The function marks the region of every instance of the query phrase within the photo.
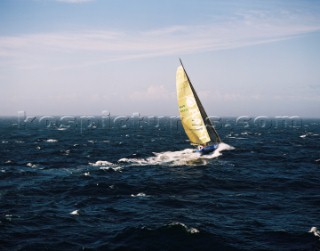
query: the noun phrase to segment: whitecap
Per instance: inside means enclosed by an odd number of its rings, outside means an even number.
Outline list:
[[[63,155],[68,156],[70,154],[70,150],[68,149],[64,151],[63,154]]]
[[[101,170],[112,170],[117,172],[117,171],[121,172],[122,168],[119,166],[111,166],[107,167],[109,166],[105,167],[104,166],[99,168]]]
[[[198,233],[201,232],[197,229],[192,227],[188,229],[188,232],[192,234]]]
[[[72,215],[79,215],[80,211],[81,210],[75,210],[70,213]]]
[[[112,163],[107,161],[103,161],[99,160],[99,161],[94,162],[96,163],[90,163],[89,161],[89,165],[92,166],[98,167],[101,166],[109,166],[114,164]]]
[[[36,168],[38,165],[37,164],[27,163],[27,166],[32,168]]]
[[[141,192],[142,193],[135,194],[137,195],[131,194],[131,197],[146,197],[146,194]]]
[[[311,227],[311,230],[310,228],[309,233],[313,233],[315,236],[320,237],[320,231],[316,228],[318,227]]]
[[[55,143],[59,141],[55,139],[54,139],[47,139],[46,142],[51,143]]]
[[[319,134],[310,132],[306,132],[305,134],[299,136],[299,137],[304,138],[306,138],[307,136],[310,137],[308,136],[314,137],[315,136],[319,136]]]
[[[202,158],[207,159],[211,159],[216,158],[222,155],[222,153],[220,152],[233,150],[235,149],[234,147],[222,142],[220,144],[219,142],[218,148],[211,154],[209,154],[201,156]]]
[[[241,140],[245,140],[249,138],[238,137],[230,136],[226,138]]]
[[[248,139],[248,138],[234,137],[229,137],[229,139],[237,139],[241,140]]]
[[[184,228],[187,232],[191,234],[195,234],[200,232],[199,230],[193,227],[188,227],[186,224],[178,222],[173,222],[168,225],[170,226],[180,226]]]
[[[5,216],[6,220],[11,221],[12,221],[13,215],[9,214],[6,214]]]
[[[96,163],[90,163],[89,161],[89,165],[95,167],[101,167],[98,169],[103,170],[110,170],[117,171],[121,172],[122,168],[121,167],[110,162],[106,161],[99,160],[99,161],[94,162]]]
[[[90,172],[86,172],[82,175],[86,176],[90,176]]]

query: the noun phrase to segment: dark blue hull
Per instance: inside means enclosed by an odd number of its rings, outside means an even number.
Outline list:
[[[202,148],[202,149],[196,151],[200,152],[201,155],[209,154],[213,152],[218,148],[218,144],[213,144],[215,145],[210,145]]]

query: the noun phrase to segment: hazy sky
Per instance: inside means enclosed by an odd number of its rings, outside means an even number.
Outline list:
[[[129,115],[136,112],[146,115],[178,115],[175,85],[175,73],[181,57],[208,115],[215,116],[265,115],[269,116],[284,115],[293,116],[320,117],[320,0],[270,0],[266,1],[244,0],[102,0],[0,0],[0,115],[16,115],[18,111],[26,111],[28,115],[98,115],[106,109],[113,115]]]

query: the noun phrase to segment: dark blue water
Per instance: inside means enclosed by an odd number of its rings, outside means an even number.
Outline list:
[[[0,123],[0,250],[320,250],[319,238],[308,232],[312,226],[320,228],[320,120],[301,119],[293,121],[289,119],[282,121],[272,118],[262,119],[246,118],[237,121],[232,118],[221,119],[217,124],[218,131],[225,144],[213,155],[200,158],[193,152],[177,119],[162,118],[155,121],[122,117],[117,119],[45,118],[36,118],[23,121],[12,118],[1,118]]]

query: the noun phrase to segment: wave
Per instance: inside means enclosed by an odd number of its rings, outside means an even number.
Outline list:
[[[170,228],[171,226],[173,227],[178,226],[184,229],[184,231],[186,231],[188,233],[192,234],[196,234],[200,232],[197,228],[192,227],[188,227],[186,224],[178,222],[173,222],[169,224]]]
[[[115,249],[120,250],[239,250],[229,245],[223,236],[218,236],[204,230],[200,230],[194,227],[187,226],[185,223],[179,222],[172,222],[161,226],[146,226],[125,228],[113,238],[111,239],[111,243],[118,243]],[[98,248],[106,248],[106,246],[101,246]],[[110,250],[110,242],[108,247]]]
[[[131,197],[147,197],[147,195],[146,194],[141,192],[142,193],[135,194],[137,195],[131,194]]]
[[[89,165],[91,166],[98,167],[106,166],[115,165],[112,163],[107,161],[103,161],[99,160],[99,161],[94,162],[96,163],[90,163],[89,161]]]
[[[75,210],[71,212],[70,211],[70,215],[79,215],[79,211],[81,210]]]
[[[95,167],[99,167],[100,170],[107,170],[120,171],[121,173],[122,167],[119,166],[112,163],[108,161],[104,161],[100,160],[93,163],[89,162],[89,165]]]
[[[122,158],[117,161],[120,163],[125,163],[136,166],[159,165],[177,166],[190,165],[205,165],[209,162],[207,160],[216,158],[222,155],[221,151],[232,150],[235,148],[225,143],[220,143],[218,147],[212,154],[202,155],[201,156],[199,152],[195,152],[194,149],[186,149],[179,151],[169,151],[157,153],[156,152],[152,153],[156,156],[145,158]]]
[[[47,139],[46,142],[51,143],[55,143],[59,141],[56,139]]]
[[[320,135],[317,133],[310,132],[306,132],[306,133],[299,136],[301,138],[312,137],[316,137]]]
[[[316,228],[318,227],[311,227],[310,231],[309,229],[309,233],[311,233],[315,235],[313,236],[320,237],[320,231]]]
[[[248,138],[238,137],[233,136],[230,136],[226,138],[232,139],[245,140],[249,139]]]
[[[33,168],[35,168],[39,166],[36,164],[31,163],[27,163],[26,166]]]

